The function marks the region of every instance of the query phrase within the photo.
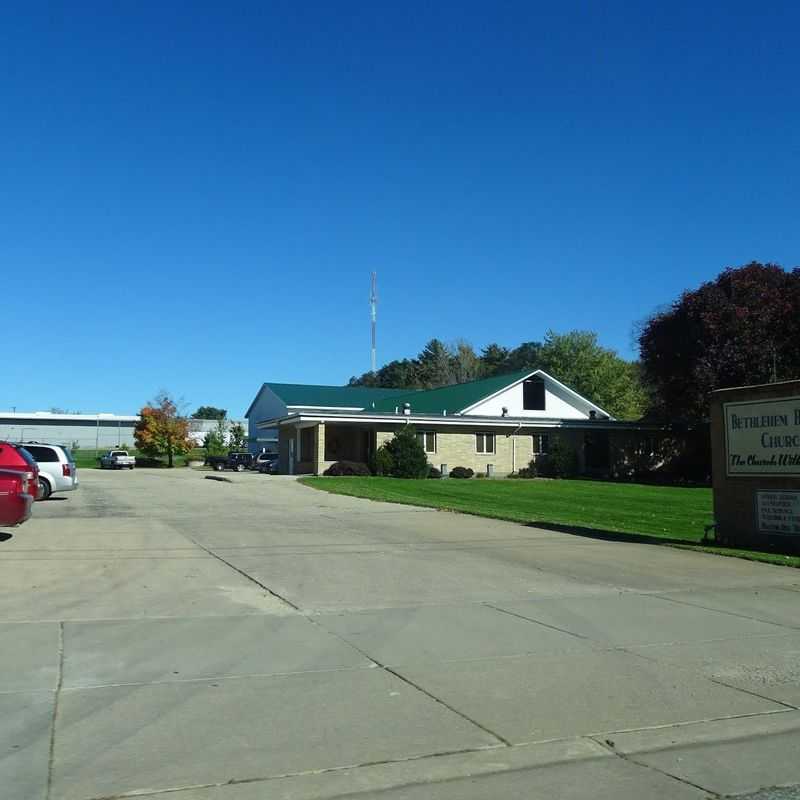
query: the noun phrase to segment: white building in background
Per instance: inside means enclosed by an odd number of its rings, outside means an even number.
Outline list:
[[[119,415],[107,413],[85,414],[65,414],[46,412],[0,412],[0,440],[19,442],[29,442],[34,441],[65,445],[74,449],[98,449],[123,448],[130,449],[134,448],[134,429],[139,420],[139,415]],[[202,445],[205,434],[217,428],[217,420],[189,419],[190,436],[198,446]],[[236,421],[225,420],[226,430]]]
[[[133,431],[139,419],[138,415],[118,415],[105,413],[89,414],[65,414],[38,411],[34,412],[0,412],[0,439],[18,442],[34,441],[58,444],[85,449],[100,449],[133,447]]]
[[[200,419],[189,418],[189,435],[198,447],[202,446],[207,433],[218,430],[218,420]],[[228,436],[231,426],[235,424],[241,424],[246,433],[247,429],[247,425],[246,421],[224,419],[223,422],[223,429],[227,445]]]

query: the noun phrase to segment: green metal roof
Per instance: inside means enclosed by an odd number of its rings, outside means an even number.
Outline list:
[[[283,400],[287,406],[302,406],[328,408],[355,408],[371,410],[373,402],[377,403],[386,398],[407,393],[407,389],[378,388],[359,386],[333,386],[275,383],[268,382],[264,384]]]
[[[444,410],[449,414],[458,413],[481,400],[530,375],[534,370],[528,369],[518,372],[494,376],[466,383],[452,385],[429,390],[421,390],[392,395],[375,403],[375,411],[394,411],[396,406],[401,406],[406,402],[410,403],[412,414],[419,413],[441,414]]]

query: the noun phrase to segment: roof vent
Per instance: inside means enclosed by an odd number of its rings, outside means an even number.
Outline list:
[[[595,410],[590,410],[589,413],[589,419],[591,420],[595,420],[597,419],[597,415]]]
[[[411,404],[407,402],[403,404],[403,414],[407,416],[411,415]]]
[[[503,406],[501,410],[501,413],[503,417],[506,417],[508,414],[508,408],[504,406]]]

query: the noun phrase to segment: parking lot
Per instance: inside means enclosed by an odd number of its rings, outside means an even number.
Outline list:
[[[33,519],[0,543],[0,591],[4,621],[0,626],[0,795],[9,800],[82,800],[136,796],[197,800],[308,800],[338,797],[463,800],[491,797],[566,798],[698,798],[750,792],[761,787],[800,783],[800,574],[797,570],[644,544],[603,541],[472,517],[329,495],[280,477],[232,473],[228,482],[208,481],[200,471],[139,470],[132,472],[82,471],[80,490],[36,505]]]

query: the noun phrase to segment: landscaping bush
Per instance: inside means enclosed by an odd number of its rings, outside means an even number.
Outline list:
[[[394,468],[394,459],[390,451],[385,443],[370,456],[370,469],[373,475],[384,476],[392,475]]]
[[[431,465],[429,468],[427,477],[430,479],[441,479],[442,475],[441,471],[437,468]]]
[[[451,478],[462,479],[468,479],[473,477],[474,472],[471,468],[467,468],[459,466],[457,466],[450,470],[449,475]]]
[[[520,479],[534,478],[538,476],[538,469],[535,461],[532,459],[527,467],[520,468],[517,473],[511,475],[508,477],[522,478]]]
[[[535,459],[531,459],[527,466],[519,469],[519,470],[513,477],[525,479],[535,478],[544,475],[543,469],[547,456],[539,456],[539,460]]]
[[[397,430],[392,439],[383,445],[391,455],[392,461],[391,476],[401,478],[425,478],[428,474],[429,466],[423,446],[417,439],[413,426],[407,425]]]
[[[549,453],[535,465],[535,473],[545,477],[558,478],[572,478],[578,474],[578,463],[576,451],[559,437],[554,437],[551,443]]]
[[[323,474],[326,476],[370,476],[371,473],[367,465],[361,462],[345,461],[337,461],[328,468]]]

